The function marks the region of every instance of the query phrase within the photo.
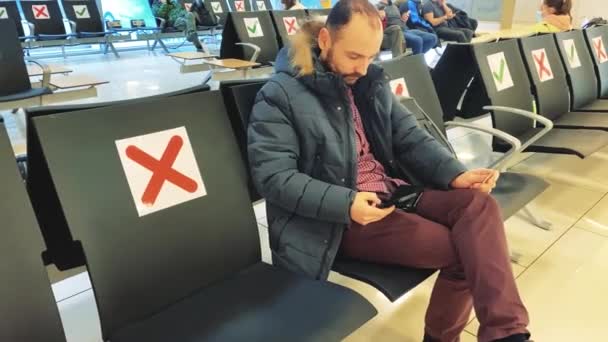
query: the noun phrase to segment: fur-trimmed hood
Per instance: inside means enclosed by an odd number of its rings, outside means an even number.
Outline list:
[[[342,77],[332,72],[320,58],[320,50],[318,46],[317,39],[319,33],[324,24],[319,21],[312,20],[303,23],[298,33],[292,37],[289,45],[281,50],[277,56],[275,63],[275,69],[276,73],[286,73],[302,82],[312,91],[324,96],[341,96],[345,91],[330,91],[333,90],[345,90],[347,86]],[[373,83],[385,80],[383,69],[375,64],[370,64],[367,75],[358,81],[356,87],[369,87]]]

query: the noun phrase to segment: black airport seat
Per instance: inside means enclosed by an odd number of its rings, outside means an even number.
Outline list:
[[[23,50],[14,24],[9,20],[0,20],[0,32],[2,32],[2,39],[0,39],[0,71],[0,99],[0,103],[16,101],[37,97],[52,93],[48,87],[32,88],[24,59]]]
[[[599,99],[600,91],[593,61],[582,31],[580,30],[573,30],[573,31],[558,33],[554,35],[567,73],[572,99],[572,111],[597,112],[608,112],[608,100]]]
[[[126,104],[33,118],[33,128],[38,138],[69,227],[75,238],[82,243],[98,308],[103,341],[231,341],[244,337],[253,341],[293,340],[302,341],[340,340],[377,314],[372,305],[352,290],[333,284],[308,279],[262,263],[257,223],[247,192],[247,176],[220,93],[216,91],[139,101]],[[78,160],[79,168],[71,167],[74,160]]]
[[[567,75],[561,61],[559,52],[552,34],[520,39],[520,46],[530,80],[538,111],[554,122],[555,127],[562,128],[587,129],[608,131],[608,113],[599,113],[570,111],[571,105],[569,88],[564,86],[567,82]]]
[[[0,265],[0,276],[2,280],[0,284],[0,313],[3,317],[0,321],[0,341],[55,342],[65,342],[66,339],[47,273],[42,261],[41,256],[44,246],[29,199],[17,167],[12,149],[4,126],[0,119],[0,186],[2,190],[0,201],[0,217],[2,221],[0,228],[0,257],[3,261]]]

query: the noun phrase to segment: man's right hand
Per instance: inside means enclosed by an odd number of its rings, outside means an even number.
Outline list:
[[[356,195],[350,210],[351,219],[355,222],[363,226],[380,221],[390,214],[395,210],[394,206],[385,209],[381,209],[377,207],[382,202],[375,193],[365,192],[358,192]]]

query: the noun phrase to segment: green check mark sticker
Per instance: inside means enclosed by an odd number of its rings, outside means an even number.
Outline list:
[[[494,81],[496,88],[497,92],[499,92],[514,86],[514,83],[509,69],[507,60],[503,52],[500,52],[487,56],[488,63],[490,68],[490,72]]]
[[[257,24],[256,22],[252,27],[248,26],[247,27],[248,31],[254,34],[256,33],[258,25]]]
[[[4,7],[0,7],[0,19],[8,19],[8,17],[6,9]]]
[[[572,69],[576,69],[582,65],[577,51],[575,42],[573,39],[563,40],[564,48],[564,49],[567,55],[568,61]]]
[[[222,5],[218,2],[212,2],[212,8],[215,13],[221,13],[223,12],[221,6]]]
[[[81,19],[90,18],[90,16],[88,12],[88,9],[86,5],[74,5],[73,7],[77,18]]]
[[[504,59],[501,59],[500,62],[499,72],[493,72],[493,75],[496,80],[501,83],[503,82],[505,69],[505,63],[506,63]]]
[[[569,56],[569,60],[572,62],[574,59],[576,51],[575,46],[576,45],[572,44],[570,49]]]
[[[263,34],[261,26],[258,18],[243,18],[244,22],[248,35],[250,38],[263,37]]]

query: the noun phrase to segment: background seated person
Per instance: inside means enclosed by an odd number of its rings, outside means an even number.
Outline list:
[[[398,7],[391,2],[391,0],[381,0],[380,3],[386,5],[384,10],[386,14],[387,27],[390,27],[394,25],[400,27],[403,33],[405,39],[406,45],[412,49],[413,54],[418,54],[425,53],[436,46],[438,42],[438,37],[434,34],[415,29],[409,29],[406,23],[409,19],[409,8],[403,7],[408,10],[402,14]]]
[[[478,29],[478,21],[475,19],[469,17],[468,13],[461,9],[456,7],[449,3],[447,3],[448,8],[450,8],[455,15],[453,19],[448,21],[448,25],[453,28],[464,28],[472,30],[474,32]]]
[[[303,10],[307,8],[298,1],[300,0],[281,0],[281,2],[283,5],[285,10]]]
[[[422,31],[431,33],[435,34],[434,27],[420,15],[422,6],[422,0],[398,0],[393,2],[399,7],[401,13],[406,12],[409,8],[409,19],[407,22],[407,26],[412,29],[417,29]]]
[[[203,0],[194,0],[190,9],[190,12],[194,14],[197,24],[203,26],[218,26],[218,18],[205,7]]]
[[[461,43],[470,43],[474,35],[474,31],[464,28],[454,27],[450,27],[449,21],[455,18],[455,15],[451,9],[447,6],[447,2],[444,0],[427,0],[422,7],[422,13],[424,17],[434,28],[439,38],[448,41],[455,41]]]
[[[165,27],[172,27],[185,33],[186,39],[194,45],[198,51],[204,51],[203,47],[198,37],[196,26],[196,19],[194,14],[186,10],[182,0],[155,0],[152,5],[152,10],[155,17],[163,19],[167,22]]]
[[[386,5],[381,3],[380,2],[377,6],[379,13],[383,26],[383,38],[381,47],[383,50],[390,49],[392,53],[392,57],[394,58],[401,55],[405,52],[405,42],[403,32],[400,26],[395,25],[387,26],[387,21],[385,9]]]
[[[541,4],[540,11],[538,12],[540,21],[537,25],[534,26],[534,32],[541,33],[553,33],[572,30],[572,15],[571,17],[572,4],[572,0],[543,0]]]

